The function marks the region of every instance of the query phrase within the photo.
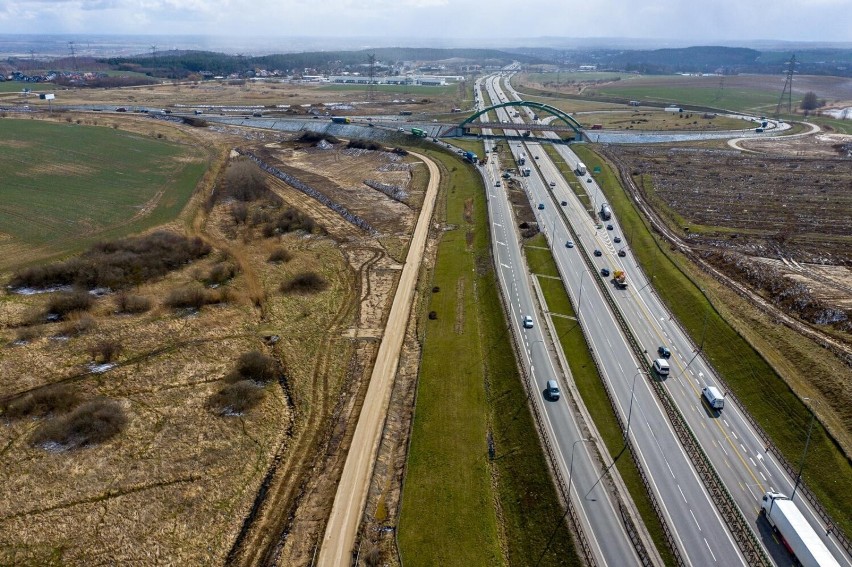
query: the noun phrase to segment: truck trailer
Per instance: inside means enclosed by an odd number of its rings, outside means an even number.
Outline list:
[[[412,129],[411,127],[411,132],[414,136],[419,137],[427,137],[427,133],[425,130],[418,128],[413,127]]]
[[[601,219],[606,221],[611,219],[611,210],[608,204],[605,203],[601,205],[600,214]]]
[[[793,501],[783,494],[777,492],[767,491],[762,499],[761,511],[775,531],[780,535],[782,543],[803,567],[839,567],[839,563],[835,559],[818,535],[804,517]]]
[[[351,123],[351,119],[347,117],[340,117],[334,116],[330,118],[333,123],[344,124],[349,124]]]
[[[612,281],[617,289],[626,289],[628,286],[626,273],[622,270],[614,270]]]
[[[471,163],[477,163],[478,157],[475,153],[469,151],[465,151],[463,154],[464,158]]]
[[[585,164],[579,161],[577,167],[575,171],[577,175],[581,176],[586,174],[587,173],[587,169]]]

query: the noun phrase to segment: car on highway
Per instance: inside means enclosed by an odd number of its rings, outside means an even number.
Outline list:
[[[617,236],[613,239],[615,243],[621,243],[622,239],[619,237]]]
[[[495,187],[501,187],[501,183],[499,180],[497,182],[496,180]]]
[[[626,257],[626,253],[625,250],[621,249],[622,250],[619,250],[617,255],[620,257]]]
[[[399,132],[405,132],[405,129],[401,127],[398,127],[397,130]]]
[[[535,158],[534,159],[538,160],[539,158],[539,156],[537,155],[533,157]]]
[[[612,224],[607,224],[606,228],[610,231],[614,230],[614,228]]]
[[[658,347],[658,353],[661,357],[665,358],[669,358],[671,355],[670,350],[666,347],[662,345]]]
[[[556,380],[548,380],[546,384],[545,394],[549,400],[553,401],[557,401],[560,396],[560,391]]]
[[[532,317],[530,315],[527,315],[523,316],[523,327],[529,329],[533,328],[534,325]]]
[[[575,246],[573,241],[572,240],[568,240],[567,242],[566,240],[566,247],[568,248],[572,248]]]
[[[596,256],[598,257],[602,256],[602,252],[598,249],[595,249],[593,253],[595,257]]]
[[[549,184],[551,187],[555,187],[556,185],[556,183],[554,181],[550,181]]]
[[[544,203],[539,203],[538,205],[538,209],[541,210],[543,210],[545,207]]]
[[[592,181],[591,177],[590,177],[586,179],[587,184],[588,183],[592,183]]]
[[[610,271],[608,268],[604,267],[605,268],[601,268],[600,272],[603,277],[607,277],[610,275]]]
[[[563,200],[562,202],[561,200],[561,206],[567,206],[567,201]]]

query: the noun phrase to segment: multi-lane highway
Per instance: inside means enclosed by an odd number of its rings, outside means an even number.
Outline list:
[[[517,160],[524,153],[535,171],[524,181],[540,225],[544,229],[567,289],[577,307],[578,316],[595,354],[601,372],[614,394],[624,422],[630,418],[630,437],[675,540],[679,553],[687,564],[746,565],[745,561],[683,450],[647,380],[647,368],[644,362],[635,360],[601,291],[591,279],[599,276],[590,272],[579,256],[581,248],[566,248],[565,243],[572,238],[558,209],[563,208],[568,212],[580,210],[579,202],[537,142],[513,142],[510,147]],[[580,225],[578,246],[594,245],[596,229],[591,225],[591,231]],[[507,96],[500,91],[497,79],[492,77],[486,84],[492,101],[503,101]],[[498,118],[508,123],[513,121],[503,109],[497,109]],[[561,200],[575,199],[577,206],[561,207]],[[552,192],[559,193],[559,200],[554,202]],[[556,186],[551,189],[549,184],[552,180]],[[589,488],[579,487],[584,494]],[[539,203],[544,204],[544,209],[537,208]]]
[[[532,393],[534,402],[542,411],[547,435],[554,449],[558,466],[563,476],[573,489],[570,497],[578,512],[582,529],[587,536],[594,559],[600,565],[634,565],[639,563],[639,559],[623,524],[617,501],[601,484],[588,498],[583,498],[578,489],[591,487],[602,471],[593,455],[591,443],[582,441],[588,436],[572,412],[564,396],[556,402],[545,399],[543,392],[546,380],[556,377],[559,373],[548,349],[544,331],[544,324],[536,308],[528,271],[522,255],[509,200],[504,190],[496,186],[501,174],[493,161],[483,172],[487,189],[488,210],[492,228],[492,245],[499,278],[509,311],[510,323],[520,345],[521,361],[536,387]],[[522,323],[523,316],[532,316],[532,328],[526,328]],[[492,142],[486,141],[486,149],[493,150]]]
[[[613,361],[615,370],[609,373],[610,362],[603,364],[605,377],[615,389],[636,364],[628,348],[620,348],[624,340],[615,322],[607,320],[598,334],[595,321],[606,317],[609,309],[604,301],[597,303],[599,287],[588,280],[602,276],[588,271],[579,254],[582,250],[565,248],[564,244],[570,237],[566,225],[570,223],[578,237],[578,246],[594,260],[595,268],[623,269],[629,274],[630,284],[626,290],[617,290],[607,281],[603,287],[612,297],[634,336],[649,353],[647,359],[638,361],[638,369],[646,370],[660,345],[670,348],[672,372],[664,384],[736,503],[774,561],[780,565],[790,564],[790,557],[773,535],[766,522],[758,516],[761,495],[769,489],[792,494],[794,481],[766,448],[765,443],[734,399],[728,398],[722,413],[712,411],[700,400],[701,387],[720,384],[698,349],[667,311],[636,262],[615,217],[603,224],[612,224],[612,230],[608,230],[590,217],[556,167],[537,143],[512,144],[513,152],[531,153],[537,170],[548,182],[555,181],[552,188],[533,175],[528,183],[533,203],[546,203],[544,211],[536,210],[541,224],[546,230],[569,292],[576,302],[582,278],[586,278],[581,313],[581,320],[600,358]],[[848,566],[852,563],[809,505],[799,498],[797,505],[841,565]],[[684,492],[684,504],[692,515],[711,519],[715,508],[697,494],[702,491],[683,491],[679,478],[689,475],[687,469],[671,468],[679,492]],[[649,427],[661,427],[666,420],[664,415],[650,419],[649,408],[656,400],[642,377],[644,388],[637,387],[633,404],[634,418],[631,433],[636,433],[636,411],[640,412]],[[580,178],[593,203],[599,208],[604,198],[593,178],[587,174]],[[488,82],[494,102],[519,98],[513,93],[505,94],[496,78]],[[567,146],[557,145],[557,150],[573,169],[579,159]],[[617,396],[621,404],[631,396],[623,386]],[[685,525],[676,521],[673,526],[682,537]],[[637,439],[642,453],[649,447]],[[603,253],[600,257],[592,256],[595,248]],[[616,252],[623,249],[626,255],[620,258]],[[715,561],[724,562],[713,553]],[[506,123],[513,120],[504,114]]]

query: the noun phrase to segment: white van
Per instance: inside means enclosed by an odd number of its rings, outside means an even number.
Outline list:
[[[724,397],[716,387],[712,386],[705,386],[702,390],[702,394],[711,408],[718,410],[722,410],[724,406]]]
[[[546,388],[545,392],[547,397],[552,401],[558,400],[560,396],[560,391],[556,380],[548,380],[546,384]]]
[[[661,376],[668,376],[670,369],[668,361],[663,358],[659,358],[653,361],[653,368],[656,373]]]

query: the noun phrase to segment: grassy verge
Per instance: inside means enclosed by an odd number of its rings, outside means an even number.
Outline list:
[[[426,150],[442,167],[445,207],[436,214],[457,229],[445,233],[440,244],[431,285],[440,289],[431,295],[430,309],[438,318],[424,321],[426,327],[407,474],[398,535],[401,554],[406,565],[500,565],[508,555],[509,564],[535,565],[553,528],[562,515],[541,447],[535,442],[536,432],[516,366],[490,260],[488,221],[481,181],[475,170],[451,154]],[[580,565],[566,528],[562,526],[541,565]]]
[[[612,459],[623,447],[623,434],[615,415],[581,329],[574,319],[553,316],[552,321],[583,402],[592,416]],[[662,525],[654,511],[649,497],[643,485],[635,462],[627,456],[622,456],[616,466],[658,550],[667,565],[673,565],[674,561],[665,539]],[[525,254],[531,271],[536,274],[559,277],[559,273],[550,251],[543,235],[539,235],[527,242],[537,248],[526,247]],[[562,281],[546,277],[538,278],[549,311],[575,318],[575,313]]]
[[[592,203],[588,195],[572,170],[553,146],[546,143],[543,147],[545,151],[557,167],[571,188],[573,192],[584,205],[591,217],[595,219],[595,214],[592,208]]]
[[[655,289],[694,340],[705,337],[704,348],[706,356],[791,463],[799,463],[803,452],[811,415],[807,407],[778,375],[764,357],[758,352],[714,309],[700,289],[684,272],[688,260],[660,244],[621,187],[617,176],[603,160],[588,147],[574,146],[574,150],[588,167],[602,166],[599,182],[611,205],[619,216],[619,222],[637,259],[647,272],[655,275]],[[852,464],[823,427],[818,422],[814,428],[803,478],[845,534],[852,534]],[[705,315],[707,321],[704,333]]]

